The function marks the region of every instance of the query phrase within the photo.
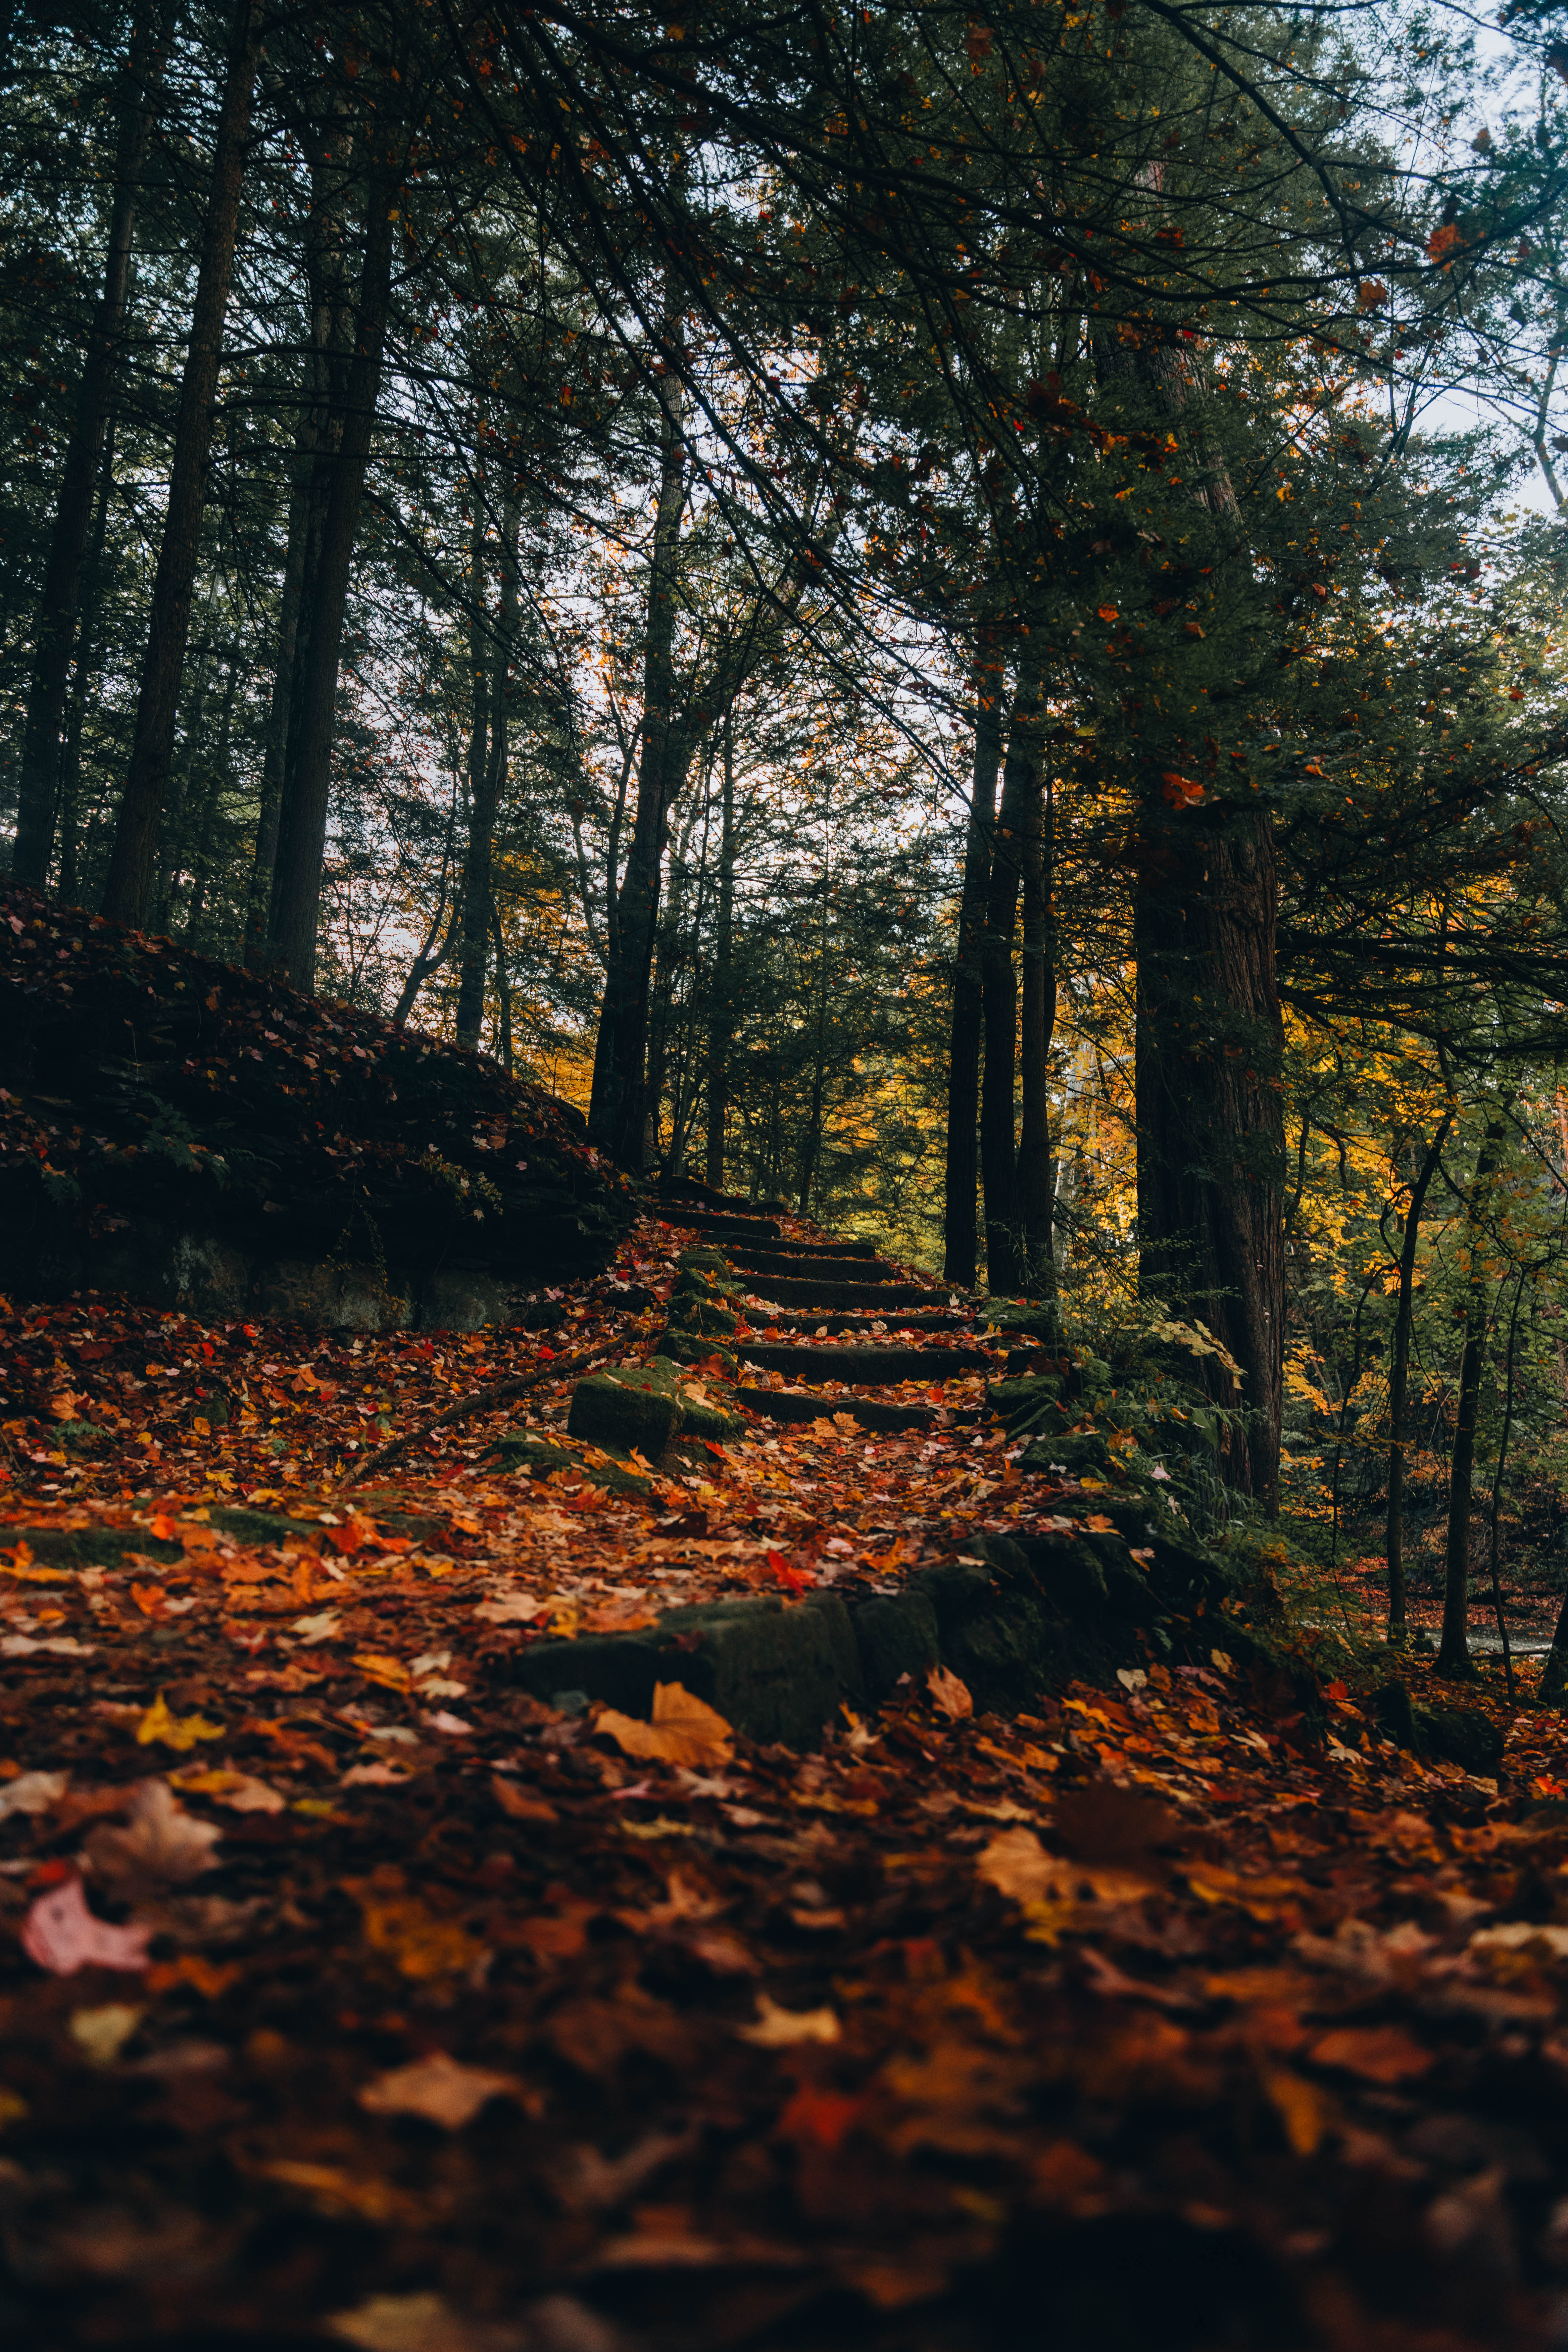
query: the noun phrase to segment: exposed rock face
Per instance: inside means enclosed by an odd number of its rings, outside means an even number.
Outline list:
[[[488,1061],[387,1024],[6,886],[0,898],[0,1281],[21,1297],[49,1297],[96,1287],[214,1319],[251,1315],[345,1328],[468,1328],[517,1318],[538,1286],[582,1276],[605,1265],[633,1210],[628,1188],[584,1143],[576,1113]]]

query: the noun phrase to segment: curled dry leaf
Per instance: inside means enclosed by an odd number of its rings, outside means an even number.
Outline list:
[[[611,1737],[623,1752],[637,1759],[690,1767],[728,1763],[733,1758],[733,1736],[728,1722],[715,1710],[678,1684],[656,1685],[651,1723],[645,1723],[606,1707],[595,1718],[595,1729]]]
[[[116,1895],[132,1898],[191,1881],[211,1867],[221,1832],[179,1807],[166,1780],[155,1779],[142,1784],[133,1801],[127,1823],[122,1827],[101,1825],[89,1834],[84,1849],[94,1878]]]

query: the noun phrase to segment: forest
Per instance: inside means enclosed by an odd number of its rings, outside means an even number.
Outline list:
[[[1556,2343],[1568,2210],[1552,2198],[1568,1925],[1568,2],[910,0],[898,7],[399,0],[10,0],[0,25],[0,2302],[26,2345],[363,2346],[366,2352],[982,2352],[1015,2343],[1054,2263],[1053,2348]],[[56,2122],[59,2050],[91,2076],[79,2133]],[[743,1669],[720,1618],[743,1607],[776,1628]]]

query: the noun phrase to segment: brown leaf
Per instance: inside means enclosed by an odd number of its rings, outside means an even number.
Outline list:
[[[1435,2055],[1401,2025],[1391,2023],[1374,2026],[1338,2028],[1321,2037],[1311,2047],[1310,2055],[1318,2064],[1341,2070],[1385,2086],[1426,2074],[1435,2063]]]
[[[677,1683],[656,1685],[651,1722],[647,1725],[611,1708],[604,1708],[595,1718],[595,1730],[612,1738],[624,1753],[639,1759],[690,1767],[709,1766],[731,1762],[733,1755],[733,1734],[724,1717]]]
[[[1065,1793],[1058,1802],[1053,1823],[1053,1840],[1069,1855],[1079,1861],[1116,1863],[1121,1866],[1163,1867],[1152,1862],[1151,1848],[1185,1833],[1179,1814],[1156,1798],[1099,1780],[1080,1790]]]
[[[513,1819],[542,1823],[554,1822],[560,1818],[556,1809],[542,1798],[526,1792],[502,1775],[495,1773],[490,1780],[491,1791],[504,1813]]]
[[[927,1670],[926,1685],[933,1705],[951,1720],[956,1721],[971,1717],[973,1712],[973,1697],[967,1686],[960,1677],[940,1664],[935,1664]]]
[[[136,1795],[125,1827],[100,1824],[86,1840],[85,1852],[94,1880],[115,1895],[131,1900],[192,1880],[215,1864],[214,1848],[221,1838],[219,1830],[179,1807],[166,1780],[155,1778],[143,1783]]]
[[[359,2104],[370,2113],[384,2115],[410,2114],[455,2130],[468,2123],[493,2096],[511,2097],[530,2114],[542,2113],[542,2097],[513,2074],[469,2066],[439,2051],[386,2073],[358,2092]]]

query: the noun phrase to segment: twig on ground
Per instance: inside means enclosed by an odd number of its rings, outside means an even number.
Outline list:
[[[334,1504],[354,1487],[363,1486],[371,1475],[408,1448],[417,1444],[443,1426],[510,1399],[547,1381],[575,1372],[586,1365],[620,1349],[627,1343],[618,1337],[572,1357],[557,1358],[535,1367],[531,1372],[489,1384],[449,1405],[422,1423],[392,1439],[337,1483],[331,1497]]]

